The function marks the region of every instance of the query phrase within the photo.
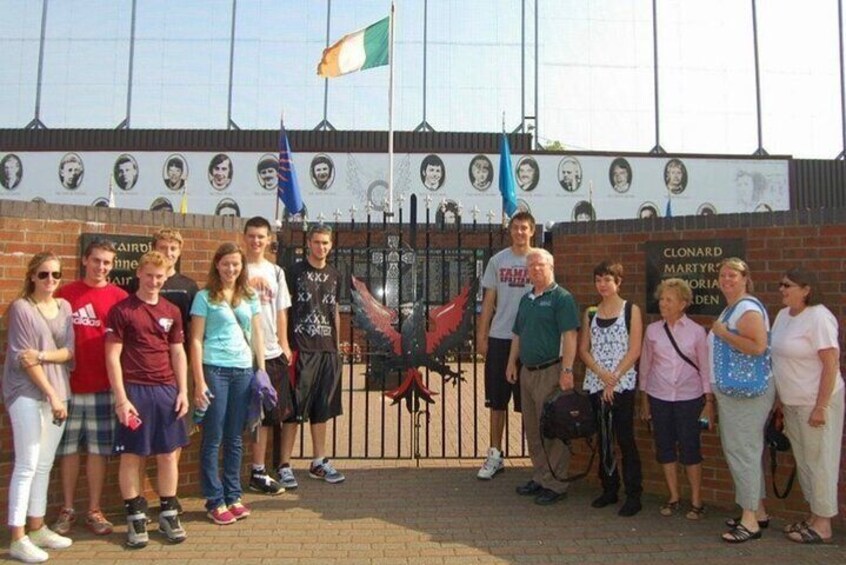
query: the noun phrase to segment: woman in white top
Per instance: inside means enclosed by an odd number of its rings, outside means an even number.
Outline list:
[[[838,329],[837,319],[820,301],[818,286],[813,274],[798,267],[787,272],[779,284],[785,308],[778,313],[772,331],[772,353],[773,371],[779,400],[783,407],[785,432],[790,440],[803,493],[810,506],[810,516],[805,520],[785,527],[787,538],[800,543],[822,543],[830,541],[832,535],[831,518],[838,514],[837,488],[844,417],[844,384],[840,373]]]
[[[601,446],[599,472],[604,492],[591,503],[595,509],[617,503],[620,478],[614,457],[611,435],[615,436],[622,455],[623,479],[627,499],[618,512],[621,517],[633,516],[641,510],[642,476],[641,463],[635,442],[633,422],[637,375],[635,364],[640,356],[643,331],[640,309],[634,304],[630,305],[618,294],[623,274],[622,264],[604,261],[594,268],[595,287],[602,300],[594,309],[585,310],[579,337],[579,354],[587,369],[583,388],[589,392],[600,423]]]

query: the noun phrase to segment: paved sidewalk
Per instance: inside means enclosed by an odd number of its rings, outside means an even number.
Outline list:
[[[246,494],[254,515],[232,526],[214,526],[205,517],[201,499],[185,498],[185,524],[190,538],[178,546],[167,546],[154,531],[148,548],[134,551],[122,548],[126,530],[122,515],[110,515],[118,529],[110,536],[98,539],[78,525],[72,533],[75,543],[71,549],[51,552],[51,563],[113,563],[172,560],[181,563],[204,565],[219,563],[365,564],[571,563],[739,563],[846,563],[846,532],[836,531],[835,543],[823,546],[804,546],[788,541],[779,533],[783,523],[775,520],[762,539],[734,546],[719,541],[723,520],[732,514],[729,509],[712,509],[702,522],[690,522],[680,515],[665,519],[658,514],[659,498],[648,495],[644,500],[645,510],[633,518],[619,518],[615,509],[590,509],[590,500],[597,494],[588,484],[576,483],[567,499],[551,507],[540,507],[514,493],[514,487],[529,477],[522,460],[488,483],[474,478],[478,461],[429,461],[421,469],[406,461],[334,461],[347,476],[347,482],[333,486],[309,479],[302,461],[295,462],[300,489],[272,498]],[[8,534],[3,535],[0,561],[8,563]]]

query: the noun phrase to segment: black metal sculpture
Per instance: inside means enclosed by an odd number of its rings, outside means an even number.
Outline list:
[[[417,412],[416,399],[421,399],[428,403],[433,403],[433,392],[425,386],[419,367],[425,367],[440,374],[446,382],[462,379],[460,372],[453,369],[444,362],[445,355],[466,341],[475,311],[475,299],[478,289],[478,278],[464,288],[459,295],[446,305],[430,309],[427,319],[425,305],[421,299],[416,301],[409,316],[400,323],[398,312],[387,307],[373,297],[363,282],[352,276],[352,290],[354,323],[366,333],[373,351],[382,355],[381,371],[387,374],[393,371],[401,371],[405,376],[398,387],[385,393],[395,404],[405,398],[408,411]]]

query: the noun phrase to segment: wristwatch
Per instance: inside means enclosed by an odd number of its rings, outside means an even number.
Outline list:
[[[37,360],[39,364],[44,362],[44,353],[43,351],[39,351],[37,356]]]
[[[563,373],[572,374],[573,372],[573,371],[572,367],[562,367],[562,371]]]

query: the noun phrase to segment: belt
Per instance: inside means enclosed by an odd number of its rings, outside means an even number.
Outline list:
[[[527,365],[524,367],[529,371],[539,371],[553,366],[561,362],[560,356],[559,358],[543,363],[536,365],[531,366]]]

